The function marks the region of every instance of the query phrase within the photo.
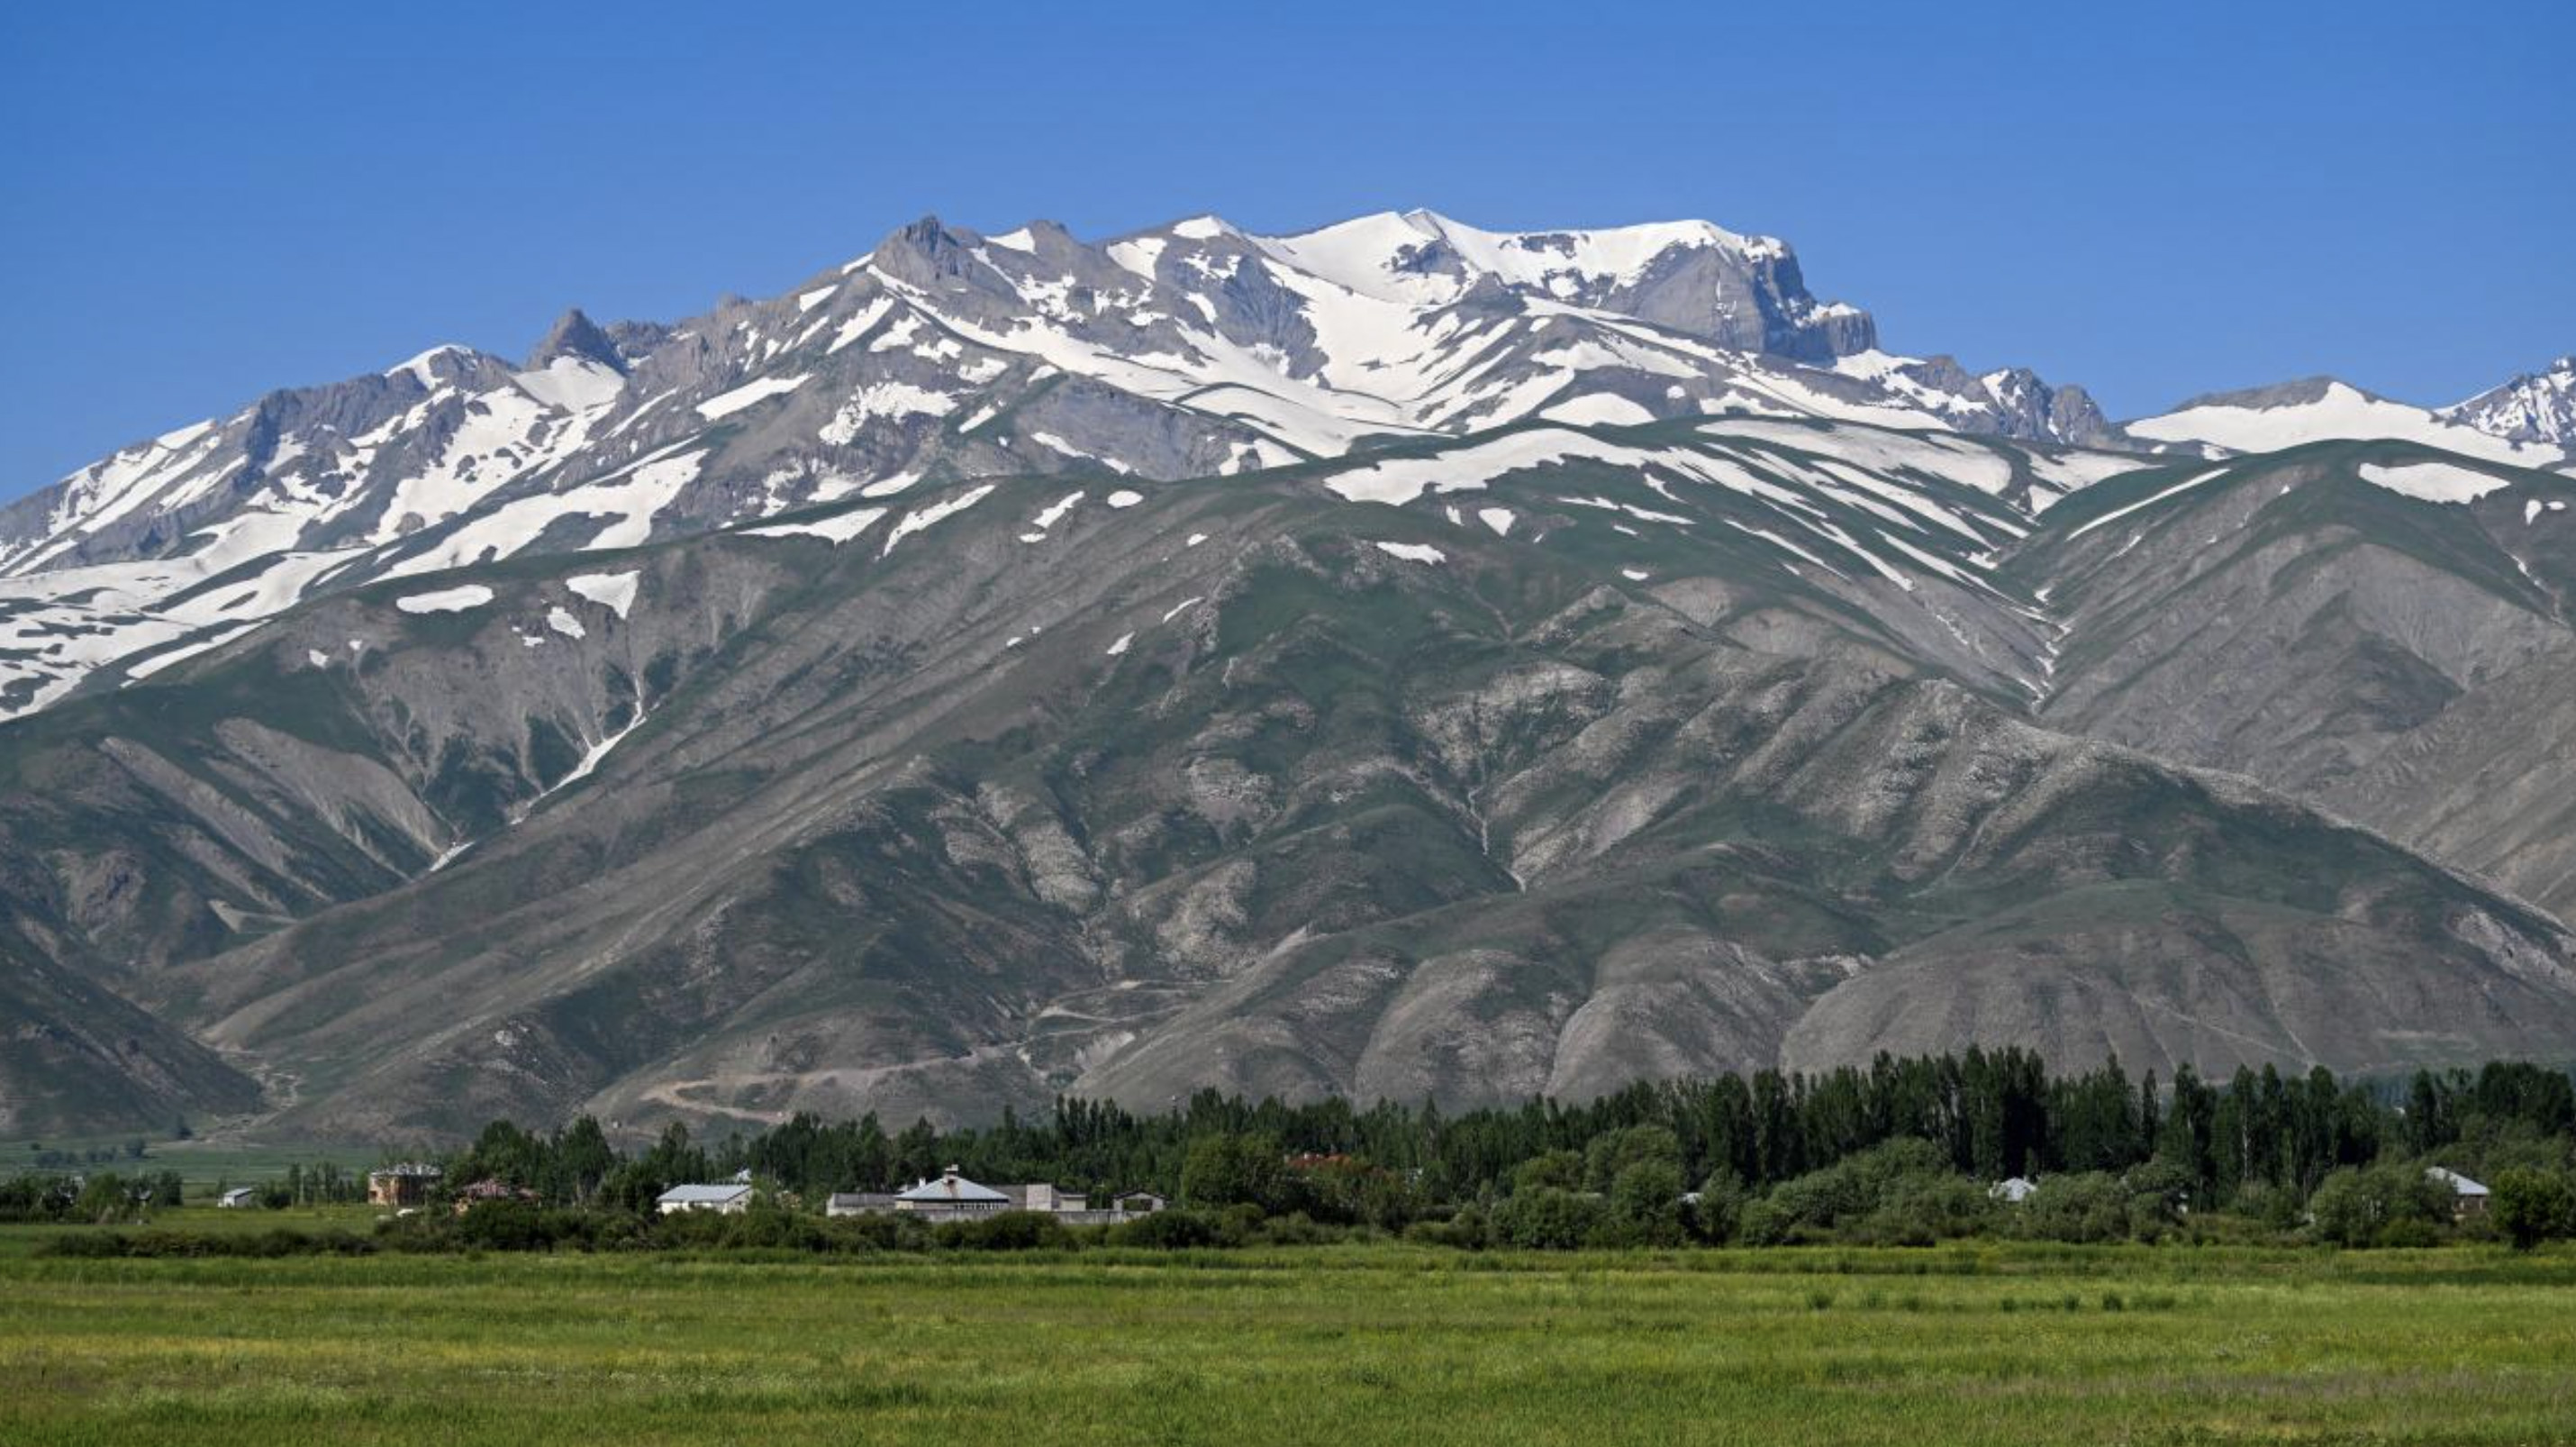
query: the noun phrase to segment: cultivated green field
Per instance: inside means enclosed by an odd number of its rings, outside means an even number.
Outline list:
[[[219,1182],[231,1185],[259,1184],[284,1178],[290,1164],[309,1169],[326,1161],[360,1174],[384,1155],[378,1148],[307,1144],[246,1142],[230,1139],[149,1139],[144,1158],[128,1159],[121,1154],[127,1137],[79,1137],[36,1142],[0,1142],[0,1175],[22,1170],[55,1169],[83,1171],[113,1171],[126,1175],[150,1175],[165,1169],[178,1171],[192,1194],[209,1192]],[[79,1155],[95,1149],[114,1153],[115,1159],[50,1168],[36,1166],[34,1153],[45,1146]]]
[[[2576,1440],[2576,1255],[2517,1258],[2480,1249],[2342,1254],[2178,1248],[1704,1252],[1661,1257],[1491,1257],[1387,1246],[1159,1257],[1094,1252],[1056,1260],[938,1258],[854,1263],[555,1256],[0,1261],[0,1441],[16,1444],[485,1442],[1214,1444],[1785,1443],[2341,1442],[2520,1443]]]

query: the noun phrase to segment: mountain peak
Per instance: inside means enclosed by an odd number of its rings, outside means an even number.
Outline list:
[[[2372,395],[2333,376],[2320,374],[2259,386],[2200,394],[2185,400],[2171,410],[2178,412],[2209,408],[2228,408],[2246,410],[2267,410],[2287,406],[2307,405],[2325,400],[2337,387],[2375,401]]]
[[[525,365],[528,370],[541,370],[559,358],[572,357],[589,360],[622,373],[627,369],[627,362],[611,338],[576,306],[568,309],[553,325],[529,355]]]
[[[1222,236],[1241,236],[1245,234],[1241,229],[1225,219],[1212,213],[1204,213],[1172,223],[1166,230],[1184,239],[1207,240]]]
[[[407,376],[425,390],[435,389],[442,379],[450,380],[471,370],[484,358],[473,349],[456,343],[443,343],[429,348],[381,373],[388,379]]]
[[[870,266],[878,272],[916,286],[934,286],[940,279],[962,277],[975,265],[970,235],[963,235],[943,223],[935,214],[927,214],[888,236],[868,258]]]
[[[2442,417],[2516,441],[2561,446],[2576,442],[2576,355],[2561,355],[2542,372],[2517,376],[2511,381],[2443,411]]]

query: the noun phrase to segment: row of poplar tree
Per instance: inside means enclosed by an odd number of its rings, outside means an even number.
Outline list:
[[[1162,1113],[1138,1114],[1104,1102],[1062,1098],[1044,1119],[1006,1115],[992,1127],[941,1130],[921,1121],[889,1132],[875,1116],[833,1123],[803,1114],[769,1130],[703,1141],[675,1124],[639,1152],[621,1152],[591,1118],[546,1135],[497,1121],[447,1161],[449,1184],[491,1179],[533,1190],[555,1204],[645,1206],[671,1183],[726,1179],[739,1172],[811,1201],[833,1191],[895,1189],[951,1166],[986,1183],[1041,1181],[1096,1192],[1146,1189],[1188,1200],[1194,1150],[1202,1173],[1217,1169],[1211,1139],[1248,1143],[1228,1159],[1293,1163],[1306,1173],[1365,1170],[1399,1176],[1416,1201],[1456,1205],[1505,1192],[1526,1163],[1643,1126],[1669,1133],[1685,1181],[1727,1180],[1757,1192],[1897,1140],[1926,1142],[1955,1172],[1978,1180],[2163,1167],[2197,1200],[2224,1204],[2249,1185],[2306,1197],[2334,1170],[2461,1149],[2469,1166],[2566,1166],[2576,1135],[2576,1088],[2565,1070],[2503,1061],[2472,1071],[2421,1072],[2403,1081],[2342,1080],[2324,1069],[2286,1076],[2267,1066],[2212,1082],[2184,1066],[2169,1080],[2131,1076],[2117,1064],[2053,1075],[2035,1054],[2008,1047],[1807,1073],[1767,1071],[1632,1086],[1581,1105],[1536,1099],[1514,1107],[1448,1112],[1428,1104],[1252,1101],[1205,1091]]]

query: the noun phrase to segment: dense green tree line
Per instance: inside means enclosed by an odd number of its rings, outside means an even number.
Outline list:
[[[2167,1083],[2111,1065],[2056,1076],[2026,1050],[1971,1051],[1807,1074],[1775,1071],[1633,1086],[1581,1105],[1545,1100],[1451,1114],[1429,1104],[1250,1101],[1205,1091],[1163,1114],[1137,1114],[1108,1103],[1061,1098],[1047,1117],[958,1130],[798,1116],[769,1130],[703,1141],[676,1123],[640,1150],[621,1151],[591,1118],[543,1135],[500,1120],[444,1160],[448,1190],[488,1178],[533,1193],[542,1207],[645,1215],[666,1186],[748,1173],[773,1201],[816,1208],[831,1191],[895,1189],[952,1165],[985,1182],[1049,1181],[1094,1193],[1151,1188],[1206,1218],[1159,1231],[1242,1235],[1253,1220],[1419,1232],[1461,1243],[1539,1246],[1830,1239],[1921,1241],[2008,1228],[2066,1240],[2150,1238],[2217,1214],[2339,1242],[2404,1241],[2449,1227],[2452,1200],[2423,1170],[2435,1163],[2495,1181],[2497,1229],[2525,1244],[2576,1233],[2576,1089],[2566,1071],[2505,1062],[2381,1083],[2246,1069],[2219,1083],[2182,1068]],[[2017,1175],[2045,1182],[2023,1207],[2000,1217],[1987,1185]]]
[[[2424,1212],[2382,1189],[2435,1157],[2465,1172],[2523,1171],[2560,1183],[2576,1155],[2576,1089],[2566,1071],[2506,1062],[2379,1083],[2247,1068],[2216,1082],[2183,1067],[2169,1082],[2111,1065],[2055,1076],[2030,1051],[1971,1051],[1807,1074],[1775,1071],[1633,1086],[1581,1105],[1545,1100],[1451,1114],[1429,1104],[1251,1101],[1204,1091],[1164,1114],[1137,1114],[1108,1103],[1062,1098],[1048,1117],[956,1130],[799,1116],[765,1132],[701,1141],[676,1124],[641,1152],[620,1153],[590,1119],[543,1137],[499,1121],[448,1162],[451,1185],[488,1177],[534,1190],[549,1203],[643,1209],[666,1185],[742,1173],[809,1203],[833,1191],[894,1189],[953,1165],[986,1182],[1045,1180],[1095,1193],[1149,1188],[1195,1207],[1390,1227],[1471,1210],[1504,1235],[1551,1242],[1598,1230],[1605,1218],[1635,1240],[1678,1239],[1721,1217],[1725,1233],[1784,1239],[1906,1219],[1929,1225],[1880,1233],[1921,1237],[1969,1214],[1961,1186],[2026,1175],[2053,1182],[2046,1207],[2069,1235],[2143,1235],[2192,1211],[2232,1210],[2282,1227],[2302,1223],[2328,1186],[2323,1230],[2351,1235]],[[2543,1186],[2528,1214],[2554,1221]]]

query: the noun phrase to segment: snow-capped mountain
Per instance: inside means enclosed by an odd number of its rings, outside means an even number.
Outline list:
[[[2217,455],[2267,452],[2318,441],[2392,439],[2417,442],[2480,458],[2534,468],[2566,463],[2571,454],[2563,442],[2571,405],[2570,373],[2563,369],[2540,378],[2523,378],[2468,402],[2437,411],[2378,396],[2330,377],[2317,377],[2260,388],[2199,396],[2164,414],[2130,421],[2122,429],[2129,438],[2148,445],[2194,449]]]
[[[2499,436],[2547,414],[2547,378],[2436,415],[2325,381],[2202,400],[2123,434],[2075,387],[1884,351],[1865,312],[1812,297],[1785,246],[1700,224],[1503,235],[1414,212],[1273,238],[1205,216],[1093,246],[1043,223],[988,237],[926,220],[794,289],[666,327],[565,317],[524,360],[443,346],[374,376],[287,393],[127,449],[1,514],[0,735],[0,1130],[55,1134],[212,1111],[318,1139],[424,1140],[499,1117],[730,1124],[804,1111],[966,1119],[1073,1095],[1151,1104],[1195,1091],[1472,1101],[1594,1095],[1641,1078],[2012,1043],[2072,1061],[2365,1070],[2569,1053],[2576,1008],[2576,482],[2548,440]]]
[[[2546,372],[2519,376],[2503,385],[2440,412],[2440,417],[2513,441],[2555,445],[2563,449],[2576,449],[2576,354],[2557,358]]]
[[[769,302],[732,302],[680,325],[598,324],[572,311],[522,363],[446,345],[371,377],[267,395],[248,407],[126,448],[0,512],[0,718],[58,700],[103,668],[129,678],[220,642],[303,598],[369,581],[531,553],[622,547],[853,496],[889,497],[920,481],[1093,469],[1160,479],[1225,475],[1538,419],[1588,425],[1707,415],[1824,418],[2078,444],[2113,437],[2081,389],[1882,353],[1866,312],[1812,297],[1786,244],[1695,222],[1542,233],[1496,233],[1421,211],[1371,216],[1295,236],[1261,236],[1204,216],[1092,245],[1042,221],[988,238],[927,218]]]

